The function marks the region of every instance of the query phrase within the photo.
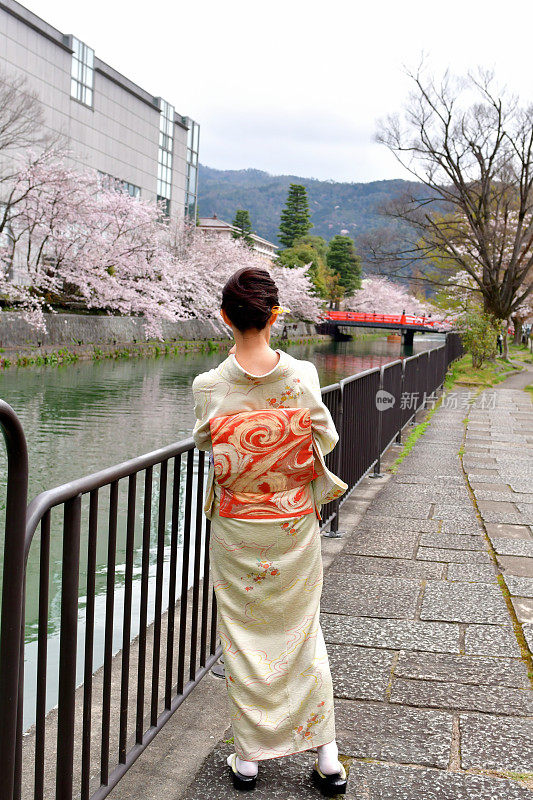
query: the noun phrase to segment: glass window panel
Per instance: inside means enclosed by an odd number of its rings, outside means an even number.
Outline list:
[[[73,53],[71,67],[71,76],[76,82],[76,87],[71,81],[71,96],[89,105],[92,105],[92,92],[94,80],[94,74],[93,70],[94,60],[94,51],[81,41],[73,37]]]
[[[157,193],[159,197],[169,199],[171,194],[172,172],[172,162],[173,130],[175,110],[170,104],[161,98],[160,103],[159,144],[157,178]]]
[[[194,194],[196,193],[196,171],[195,171],[190,175],[189,180],[189,186],[188,188],[191,193]]]

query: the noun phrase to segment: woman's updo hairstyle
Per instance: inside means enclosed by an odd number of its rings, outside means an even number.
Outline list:
[[[260,330],[264,329],[271,316],[273,307],[279,304],[278,291],[276,284],[265,269],[250,267],[245,267],[236,271],[225,284],[222,291],[222,307],[233,324],[241,333],[254,328]]]

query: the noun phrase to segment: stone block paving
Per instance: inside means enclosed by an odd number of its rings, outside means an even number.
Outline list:
[[[321,608],[321,622],[334,680],[337,739],[342,760],[349,770],[347,799],[378,800],[533,800],[533,674],[529,675],[533,645],[533,405],[528,394],[520,389],[507,389],[504,384],[484,392],[470,404],[471,392],[456,390],[457,407],[444,399],[425,433],[351,530],[348,515],[343,521],[349,532],[325,576]],[[314,750],[261,763],[255,797],[289,800],[319,796],[310,779]],[[233,750],[230,741],[218,743],[186,795],[187,800],[215,799],[239,796],[231,787],[224,758]],[[464,443],[463,463],[458,452]]]

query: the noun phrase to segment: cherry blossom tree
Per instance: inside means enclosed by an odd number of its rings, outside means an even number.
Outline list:
[[[276,265],[238,240],[203,231],[181,219],[172,219],[169,228],[170,247],[180,279],[178,290],[184,318],[218,318],[222,288],[230,276],[238,269],[249,266],[266,269],[279,287],[280,304],[291,309],[293,318],[317,321],[322,302],[314,293],[312,282],[306,272],[309,265],[291,269]],[[274,330],[282,324],[280,319],[275,324]]]
[[[480,289],[480,283],[482,279],[482,268],[475,259],[470,258],[470,267],[469,271],[462,269],[451,269],[446,281],[437,296],[440,306],[445,302],[449,307],[467,314],[471,312],[484,310],[484,301],[483,294]],[[526,276],[524,282],[517,287],[517,291],[526,299],[516,306],[505,322],[503,329],[504,342],[503,347],[503,357],[508,358],[508,343],[507,334],[510,326],[514,325],[514,333],[515,343],[520,343],[522,327],[526,322],[533,321],[533,295],[530,294],[529,289],[533,280],[533,269]],[[500,327],[502,322],[496,318],[494,314],[489,314]],[[465,259],[469,258],[469,254],[465,248],[462,255]]]
[[[131,197],[115,181],[104,179],[94,170],[77,170],[64,138],[46,134],[42,105],[23,77],[0,72],[0,304],[15,306],[35,327],[46,330],[44,310],[55,312],[52,303],[77,304],[114,313],[144,316],[146,337],[162,338],[162,321],[218,317],[218,303],[223,285],[233,272],[243,266],[263,266],[272,274],[280,289],[280,303],[291,308],[292,317],[310,320],[317,318],[321,304],[304,269],[277,268],[239,241],[210,237],[182,219],[167,220],[158,204]]]
[[[20,174],[31,162],[37,173],[39,164],[48,164],[52,156],[56,157],[60,152],[66,155],[66,139],[60,134],[47,131],[44,125],[44,114],[42,105],[36,92],[30,89],[27,79],[20,74],[0,69],[0,265],[4,265],[4,272],[11,276],[10,264],[13,245],[11,222],[18,212],[18,206],[25,201],[27,192],[30,188],[26,182],[20,180]],[[5,277],[0,268],[0,281]],[[16,295],[17,291],[12,288],[12,294]]]
[[[280,289],[280,303],[290,308],[294,318],[317,319],[320,307],[305,267],[291,270],[274,266],[238,240],[209,236],[181,218],[166,221],[157,205],[134,198],[111,183],[104,181],[93,171],[80,172],[66,166],[51,153],[47,160],[30,158],[17,174],[12,194],[20,199],[13,206],[10,222],[11,257],[24,267],[28,285],[17,285],[8,279],[6,269],[0,279],[0,291],[9,302],[20,307],[27,320],[41,329],[45,328],[43,309],[53,310],[50,303],[53,297],[81,301],[88,308],[104,309],[112,313],[142,315],[146,321],[145,330],[147,337],[162,338],[162,321],[218,317],[217,300],[225,282],[235,270],[245,266],[262,266],[271,273]]]
[[[28,321],[40,328],[45,328],[43,308],[51,310],[50,297],[56,296],[81,301],[89,308],[98,308],[121,314],[140,314],[146,318],[147,335],[161,336],[161,320],[175,320],[181,308],[176,292],[178,279],[167,243],[167,231],[157,205],[138,201],[109,184],[103,184],[96,171],[79,172],[67,166],[52,154],[46,161],[29,157],[25,169],[19,170],[12,191],[21,197],[13,208],[10,219],[12,256],[26,270],[27,286],[16,285],[4,275],[0,285],[0,290],[9,301],[20,306]]]

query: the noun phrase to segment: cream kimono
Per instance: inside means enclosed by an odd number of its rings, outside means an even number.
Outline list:
[[[323,573],[319,528],[320,506],[345,492],[348,485],[328,470],[323,457],[335,447],[339,438],[329,411],[322,402],[316,366],[279,350],[279,363],[265,376],[247,374],[232,354],[214,369],[196,376],[192,386],[197,420],[192,435],[198,449],[212,451],[204,511],[211,522],[210,561],[216,599],[218,629],[223,648],[228,693],[236,753],[245,760],[260,760],[296,753],[332,741],[335,737],[333,691],[328,658],[319,620]]]

